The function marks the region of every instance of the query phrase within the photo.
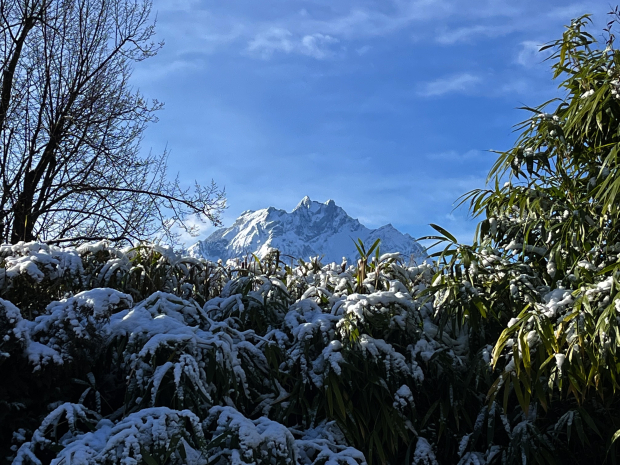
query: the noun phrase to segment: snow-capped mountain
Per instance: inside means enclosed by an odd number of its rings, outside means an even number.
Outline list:
[[[408,234],[402,234],[390,224],[374,229],[367,228],[357,220],[352,218],[332,200],[322,203],[310,200],[306,195],[291,213],[271,207],[255,211],[244,211],[231,227],[218,229],[206,239],[197,243],[189,248],[189,254],[211,260],[245,257],[252,253],[262,258],[273,248],[279,249],[282,254],[305,259],[316,256],[323,256],[323,263],[335,262],[340,263],[344,256],[351,265],[360,257],[353,242],[360,238],[369,248],[377,238],[381,239],[380,248],[381,252],[400,252],[405,260],[421,263],[427,256],[425,249]]]

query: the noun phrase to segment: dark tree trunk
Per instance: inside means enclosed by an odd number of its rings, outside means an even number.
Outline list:
[[[32,172],[26,175],[25,189],[20,194],[14,207],[14,218],[10,241],[13,244],[22,241],[29,242],[35,240],[33,232],[36,219],[32,211],[34,191],[34,186],[31,186]]]

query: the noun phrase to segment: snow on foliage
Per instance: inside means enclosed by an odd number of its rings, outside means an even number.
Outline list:
[[[15,464],[70,463],[306,464],[310,465],[384,463],[438,464],[453,460],[465,464],[490,464],[499,457],[521,456],[519,439],[536,444],[536,427],[527,415],[508,417],[495,401],[489,409],[477,386],[491,386],[495,374],[499,390],[518,369],[510,348],[528,345],[534,354],[543,339],[536,331],[535,315],[562,322],[570,340],[576,337],[580,318],[566,319],[578,300],[570,289],[539,286],[526,269],[491,251],[472,255],[477,273],[455,279],[434,263],[406,267],[392,253],[358,267],[322,263],[315,258],[292,267],[281,263],[276,252],[252,265],[233,260],[225,264],[178,256],[171,251],[153,246],[119,250],[99,242],[71,250],[27,243],[3,249],[5,267],[24,262],[15,274],[4,273],[2,296],[17,298],[16,289],[31,289],[16,305],[0,297],[0,362],[8,374],[35,386],[56,386],[33,402],[7,384],[1,413],[5,419],[20,413],[1,430],[4,454]],[[526,316],[516,315],[507,320],[504,340],[493,349],[473,331],[480,323],[468,316],[453,318],[465,304],[477,307],[481,295],[498,282],[509,282],[530,309]],[[582,291],[591,301],[611,303],[612,280],[602,279]],[[504,445],[493,444],[480,450],[480,433],[491,437],[497,423]],[[568,364],[568,354],[555,353],[556,381]],[[469,425],[463,420],[465,411],[477,421]],[[48,262],[38,257],[53,252]],[[18,308],[24,301],[28,311]]]
[[[359,281],[355,268],[321,264],[316,258],[292,268],[265,260],[247,268],[234,261],[226,265],[182,257],[154,246],[120,250],[101,242],[70,249],[30,243],[3,248],[3,294],[13,297],[15,288],[29,284],[44,306],[33,305],[35,295],[27,296],[28,314],[7,300],[0,300],[1,355],[35,378],[61,383],[58,396],[45,399],[52,412],[29,412],[41,422],[12,447],[14,464],[43,463],[51,450],[56,452],[52,463],[152,463],[165,457],[175,463],[255,463],[364,464],[367,459],[357,447],[363,446],[342,421],[364,390],[350,377],[366,363],[377,367],[379,378],[371,381],[402,426],[399,434],[417,434],[407,416],[415,406],[414,398],[431,358],[416,348],[421,341],[455,356],[447,335],[424,335],[424,324],[433,325],[430,314],[419,311],[422,305],[410,293],[432,274],[433,264],[407,268],[397,264],[398,254],[383,255],[383,268]],[[159,279],[158,290],[149,293],[148,280]],[[197,275],[210,286],[200,289],[192,275]],[[367,435],[378,425],[367,424]],[[49,287],[35,287],[44,281]]]

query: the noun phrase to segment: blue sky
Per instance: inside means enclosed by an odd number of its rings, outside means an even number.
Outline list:
[[[157,123],[147,129],[142,146],[144,151],[170,149],[169,170],[187,184],[215,182],[226,189],[228,208],[222,217],[227,227],[244,210],[273,206],[290,211],[305,195],[322,202],[331,199],[366,226],[374,228],[389,223],[417,238],[433,232],[428,223],[440,224],[465,242],[470,242],[475,228],[465,209],[452,212],[455,199],[473,188],[482,187],[495,155],[487,150],[507,150],[517,138],[511,127],[527,115],[516,108],[523,105],[534,106],[560,94],[542,54],[537,52],[538,46],[559,37],[572,17],[593,12],[595,24],[590,30],[599,38],[610,6],[600,1],[511,0],[365,0],[357,1],[335,0],[301,1],[293,0],[154,0],[153,10],[157,13],[157,38],[166,42],[159,55],[136,65],[133,81],[145,96],[166,103]],[[205,225],[199,238],[205,237],[213,230]]]

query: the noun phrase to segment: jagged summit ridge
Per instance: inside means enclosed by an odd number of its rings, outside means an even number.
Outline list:
[[[389,224],[376,229],[370,229],[351,217],[331,199],[323,203],[312,200],[306,195],[290,213],[283,210],[270,207],[254,211],[250,210],[243,212],[231,227],[218,229],[206,239],[195,244],[188,250],[191,255],[212,260],[244,257],[253,253],[262,258],[273,248],[279,249],[282,254],[305,259],[318,255],[324,257],[323,262],[340,262],[344,256],[350,264],[359,258],[354,243],[358,238],[369,244],[380,238],[382,252],[400,252],[404,258],[420,262],[427,258],[424,248],[408,234],[403,234]]]

